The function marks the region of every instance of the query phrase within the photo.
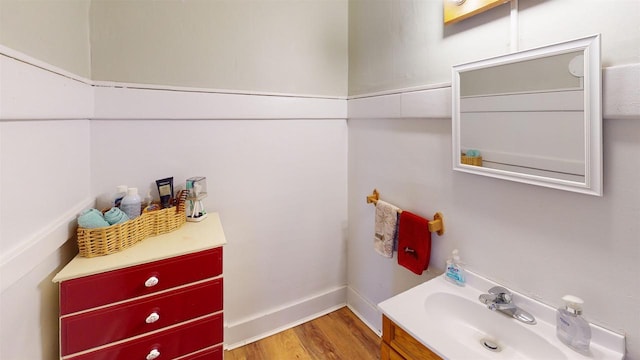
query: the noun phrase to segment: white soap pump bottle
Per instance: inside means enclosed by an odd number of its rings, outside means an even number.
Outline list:
[[[459,286],[465,286],[466,278],[464,269],[458,253],[458,249],[454,249],[450,258],[446,260],[446,265],[445,278],[451,282]]]
[[[589,352],[589,348],[591,337],[591,331],[589,323],[581,316],[582,310],[583,300],[575,296],[570,295],[566,295],[561,299],[565,302],[565,306],[558,309],[556,317],[556,326],[557,336],[564,344],[577,351],[584,354]]]

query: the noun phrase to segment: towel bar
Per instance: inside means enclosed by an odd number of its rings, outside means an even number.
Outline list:
[[[434,213],[433,220],[428,222],[428,226],[429,232],[434,232],[439,235],[443,235],[445,231],[444,224],[443,215],[439,212]],[[376,204],[379,199],[380,195],[377,189],[374,189],[372,194],[367,196],[366,199],[367,203],[371,203]],[[402,213],[402,209],[397,212]]]

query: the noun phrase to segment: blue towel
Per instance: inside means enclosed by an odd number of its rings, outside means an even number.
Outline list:
[[[111,225],[113,225],[123,223],[129,220],[129,217],[120,209],[116,207],[112,207],[111,209],[104,214],[104,219]]]
[[[470,149],[471,150],[467,150],[465,155],[468,157],[478,157],[480,156],[480,152],[478,150],[474,150]]]
[[[104,219],[102,214],[99,210],[93,208],[83,211],[78,218],[78,226],[85,228],[94,228],[107,227],[111,225]]]

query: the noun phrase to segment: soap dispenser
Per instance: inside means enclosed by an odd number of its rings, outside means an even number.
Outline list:
[[[583,300],[577,297],[570,295],[566,295],[561,299],[565,302],[565,306],[558,309],[556,317],[557,324],[556,325],[557,337],[565,344],[571,348],[581,353],[588,353],[591,337],[591,331],[589,323],[581,316],[582,310]]]
[[[446,260],[446,265],[445,278],[451,282],[455,283],[456,285],[463,286],[465,285],[465,272],[459,257],[457,249],[454,249],[450,258]]]

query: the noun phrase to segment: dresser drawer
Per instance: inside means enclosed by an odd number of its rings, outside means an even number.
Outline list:
[[[64,315],[140,296],[154,293],[163,290],[220,275],[222,271],[222,247],[213,249],[121,269],[61,282],[60,288],[60,298],[65,300],[60,302],[60,314]]]
[[[200,320],[136,339],[103,348],[86,354],[70,357],[64,359],[83,360],[112,360],[116,359],[131,360],[146,360],[150,354],[158,353],[157,360],[171,359],[191,353],[200,349],[223,343],[223,317],[221,313]]]
[[[132,301],[102,308],[97,310],[66,316],[61,319],[61,352],[63,356],[139,335],[222,310],[223,306],[223,281],[221,277],[210,281]]]

